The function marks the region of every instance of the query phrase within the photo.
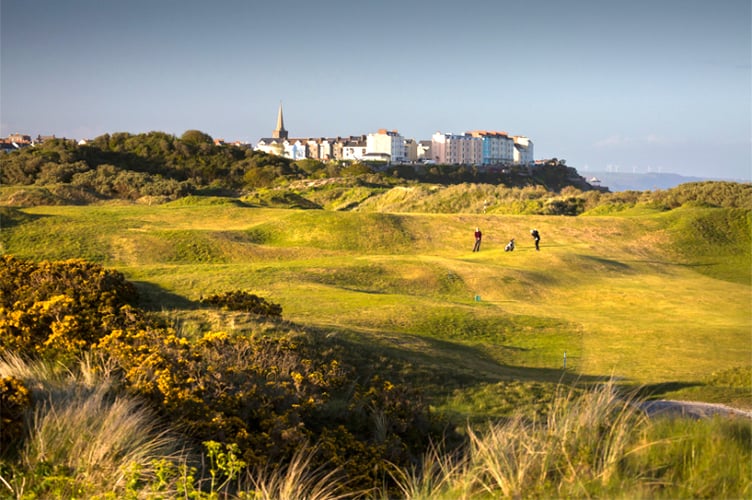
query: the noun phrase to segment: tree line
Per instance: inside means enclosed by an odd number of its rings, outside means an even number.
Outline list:
[[[536,180],[525,174],[527,169],[513,169],[503,172],[482,170],[475,167],[460,165],[392,165],[335,160],[329,161],[306,159],[296,161],[254,150],[250,147],[228,144],[216,144],[211,136],[198,130],[188,130],[179,137],[158,131],[136,134],[121,132],[102,135],[85,144],[65,139],[52,139],[35,146],[21,149],[0,157],[0,185],[44,186],[64,184],[74,186],[102,198],[136,199],[143,196],[164,196],[172,199],[191,194],[206,192],[238,194],[244,190],[282,185],[293,180],[351,177],[377,173],[382,181],[389,183],[411,181],[442,183],[476,182],[493,184],[524,185],[540,183],[557,189],[567,185],[567,177],[573,169],[545,166]]]

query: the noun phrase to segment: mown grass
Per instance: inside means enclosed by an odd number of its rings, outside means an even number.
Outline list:
[[[690,207],[666,212],[652,210],[631,215],[562,217],[485,214],[397,214],[258,208],[233,200],[193,197],[158,206],[122,205],[39,207],[13,211],[12,224],[3,224],[3,251],[22,257],[38,259],[86,258],[121,270],[136,283],[151,308],[194,312],[185,315],[201,323],[200,297],[235,289],[250,290],[282,305],[285,319],[347,337],[411,363],[417,383],[430,387],[438,406],[448,409],[464,389],[471,401],[494,383],[514,379],[531,383],[554,383],[569,374],[599,380],[613,376],[627,384],[693,387],[698,398],[710,400],[724,394],[737,405],[752,407],[752,388],[728,390],[714,385],[711,374],[723,369],[749,366],[751,357],[750,226],[750,214],[739,210]],[[472,232],[477,225],[485,232],[481,252],[472,253]],[[528,231],[534,226],[542,233],[541,252],[535,252]],[[490,415],[505,404],[490,402],[485,410],[466,408],[468,414],[486,411]],[[507,254],[502,247],[514,236],[518,250]],[[442,380],[432,377],[431,372],[447,373]]]

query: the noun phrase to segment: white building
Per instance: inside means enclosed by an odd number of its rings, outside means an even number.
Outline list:
[[[307,145],[300,139],[263,138],[255,145],[255,150],[261,151],[270,154],[285,157],[294,160],[299,160],[307,157]]]
[[[295,161],[298,160],[305,159],[307,156],[307,146],[302,140],[298,139],[293,139],[289,140],[284,140],[284,154],[282,155]]]
[[[420,161],[433,161],[434,159],[432,158],[431,149],[432,142],[430,141],[424,140],[417,143],[417,159]]]
[[[265,153],[279,156],[283,156],[285,149],[285,140],[277,138],[263,138],[259,140],[254,149]]]
[[[342,159],[345,160],[359,161],[363,159],[363,158],[367,152],[367,146],[366,141],[346,141],[342,149]]]
[[[526,165],[530,165],[534,164],[534,152],[533,143],[529,138],[522,136],[513,136],[514,144],[514,163]]]
[[[404,163],[407,159],[404,137],[399,134],[397,130],[388,131],[385,129],[380,129],[377,133],[368,134],[366,139],[367,147],[367,153],[372,154],[379,153],[384,154],[388,154],[392,163]]]

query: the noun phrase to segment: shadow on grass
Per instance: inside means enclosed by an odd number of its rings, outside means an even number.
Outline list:
[[[137,290],[139,295],[138,306],[145,310],[152,311],[159,311],[165,309],[179,309],[194,310],[200,308],[200,303],[186,298],[168,291],[157,285],[152,283],[139,281],[132,281]]]
[[[660,260],[642,259],[636,259],[634,260],[626,260],[629,262],[656,265],[668,267],[689,268],[697,268],[717,266],[720,264],[714,261],[714,262],[701,263],[697,262],[681,262]]]
[[[8,206],[0,207],[0,228],[8,228],[23,224],[28,222],[32,222],[38,219],[52,216],[40,214],[30,214],[23,211],[19,208]]]
[[[380,290],[371,290],[359,288],[349,287],[340,287],[342,290],[350,292],[361,293],[375,295],[383,295],[388,293]]]
[[[636,396],[640,399],[652,399],[657,398],[665,394],[689,388],[705,385],[699,382],[679,382],[675,381],[673,382],[665,382],[646,385],[636,388]]]
[[[402,380],[420,388],[421,392],[429,398],[443,398],[455,390],[463,390],[482,384],[517,381],[586,386],[599,384],[611,380],[610,375],[598,376],[584,375],[557,367],[545,368],[506,364],[496,358],[481,345],[470,345],[398,332],[369,332],[353,329],[338,330],[337,339],[347,352],[356,357],[362,357],[359,366],[366,372],[371,371],[376,372],[386,367],[388,373],[379,373],[397,380]],[[374,357],[389,361],[375,364],[368,359]]]
[[[587,261],[591,261],[593,263],[598,264],[612,270],[617,271],[631,271],[632,269],[629,265],[619,261],[605,258],[587,255],[580,255],[580,257]]]

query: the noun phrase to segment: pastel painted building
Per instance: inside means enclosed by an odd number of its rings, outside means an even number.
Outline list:
[[[355,135],[357,136],[337,137],[333,139],[328,139],[331,143],[332,154],[331,158],[337,160],[359,160],[361,156],[366,153],[366,135]],[[346,147],[348,151],[344,151]]]
[[[255,147],[256,150],[296,160],[310,158],[322,161],[335,160],[359,161],[363,159],[377,159],[393,163],[400,163],[421,161],[432,163],[483,166],[506,165],[513,164],[534,165],[534,153],[533,142],[526,136],[509,136],[506,132],[477,130],[459,134],[436,132],[429,141],[416,141],[412,139],[406,139],[396,130],[381,129],[377,132],[366,135],[330,138],[310,138],[290,139],[284,125],[283,110],[280,102],[276,126],[270,137],[260,139]]]
[[[406,161],[410,162],[414,162],[418,160],[418,143],[413,139],[405,139],[404,143],[405,153],[405,157]]]
[[[437,132],[432,136],[431,145],[431,159],[437,163],[444,164],[455,164],[480,165],[482,161],[482,138],[466,135],[461,135]]]
[[[513,138],[509,137],[506,132],[488,131],[472,131],[465,134],[480,138],[482,142],[482,149],[480,165],[492,165],[509,164],[514,162],[514,156],[515,148]]]
[[[322,161],[326,161],[334,158],[333,147],[334,139],[326,138],[309,138],[305,139],[307,150],[308,158],[314,159]]]

